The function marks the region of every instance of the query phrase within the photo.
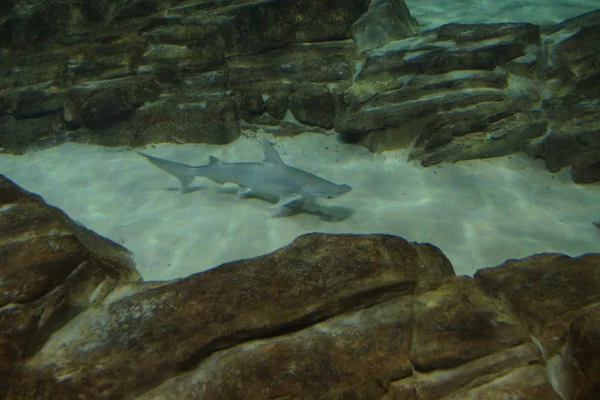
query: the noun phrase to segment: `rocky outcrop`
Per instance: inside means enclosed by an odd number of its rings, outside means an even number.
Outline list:
[[[455,276],[452,265],[435,245],[408,242],[396,236],[309,234],[266,256],[224,264],[209,271],[171,282],[141,282],[123,248],[86,230],[40,199],[0,177],[0,290],[4,299],[0,309],[0,397],[14,399],[174,399],[297,398],[446,399],[518,397],[524,399],[591,399],[598,393],[600,366],[597,360],[600,315],[597,289],[600,284],[600,254],[591,254],[573,258],[558,254],[541,254],[479,271],[473,278]]]
[[[422,32],[402,0],[325,1],[286,1],[199,2],[191,4],[181,2],[73,1],[28,3],[21,0],[10,0],[0,22],[3,34],[0,67],[0,149],[18,154],[32,146],[49,145],[71,140],[108,145],[139,146],[153,141],[227,143],[240,136],[240,129],[264,129],[277,135],[293,135],[304,131],[323,132],[335,129],[345,141],[359,143],[375,151],[411,146],[411,157],[426,166],[442,162],[500,156],[520,151],[544,159],[552,172],[571,165],[575,182],[588,183],[600,180],[598,149],[599,73],[600,10],[542,30],[537,25],[522,23],[488,24],[451,24]],[[41,15],[59,22],[42,30]]]
[[[567,166],[573,166],[572,173],[574,181],[582,183],[600,182],[600,52],[598,46],[600,39],[600,10],[566,21],[549,30],[545,36],[544,45],[546,87],[547,93],[542,107],[549,116],[551,123],[551,130],[535,154],[545,159],[548,167],[551,171],[557,171]]]
[[[529,140],[545,134],[547,122],[539,108],[540,97],[535,73],[524,76],[510,71],[508,65],[519,58],[529,58],[535,72],[535,58],[531,53],[540,42],[539,27],[529,24],[465,25],[450,24],[401,41],[397,41],[368,53],[356,79],[344,94],[347,106],[336,118],[336,129],[351,141],[358,141],[377,151],[403,146],[414,142],[413,158],[421,160],[426,165],[449,161],[505,155],[518,150]]]

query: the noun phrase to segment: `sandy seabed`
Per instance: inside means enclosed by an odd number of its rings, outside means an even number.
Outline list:
[[[304,134],[291,138],[271,139],[284,162],[332,181],[351,185],[353,190],[339,198],[319,201],[325,215],[303,213],[281,218],[272,218],[268,209],[272,204],[260,199],[242,199],[233,194],[231,184],[223,187],[201,178],[195,180],[189,193],[179,194],[177,180],[154,166],[130,149],[115,149],[79,144],[68,144],[20,156],[0,155],[0,172],[28,190],[41,194],[47,202],[60,208],[89,228],[129,248],[140,272],[146,280],[163,280],[182,277],[214,267],[224,262],[261,255],[286,245],[305,232],[351,233],[384,233],[398,235],[408,240],[435,244],[451,259],[457,274],[472,274],[479,268],[496,265],[509,258],[519,258],[540,252],[560,252],[575,256],[588,252],[600,252],[600,231],[590,223],[599,218],[600,185],[574,185],[567,170],[557,174],[548,173],[542,162],[518,155],[501,158],[446,164],[425,169],[415,162],[407,162],[407,151],[394,151],[374,154],[359,146],[340,143],[335,136]],[[194,165],[206,164],[211,154],[226,162],[262,161],[261,135],[248,135],[227,146],[161,144],[144,148],[149,154]]]

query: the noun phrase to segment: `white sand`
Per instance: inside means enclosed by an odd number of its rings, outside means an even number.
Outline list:
[[[544,26],[556,24],[565,20],[600,8],[599,0],[525,0],[450,0],[442,1],[404,0],[412,15],[421,24],[423,29],[430,29],[450,22],[461,23],[489,23],[512,22],[530,22]]]
[[[130,150],[71,144],[18,156],[0,155],[0,172],[29,190],[41,194],[49,203],[57,206],[88,227],[124,245],[133,251],[138,269],[146,280],[163,280],[185,276],[214,267],[224,262],[264,254],[286,245],[300,234],[313,232],[390,233],[415,241],[432,243],[440,247],[453,263],[457,274],[472,274],[478,268],[496,265],[509,258],[519,258],[540,252],[562,252],[573,256],[600,251],[600,232],[590,223],[599,218],[600,185],[579,186],[572,183],[567,170],[555,175],[546,171],[542,162],[519,156],[446,165],[424,169],[416,163],[407,163],[405,150],[372,155],[363,147],[341,144],[332,136],[306,134],[291,138],[275,138],[275,147],[285,162],[335,182],[350,184],[354,190],[337,199],[319,201],[334,213],[344,208],[352,210],[349,217],[340,221],[327,221],[316,215],[300,214],[283,218],[270,218],[268,208],[271,204],[259,199],[241,199],[200,178],[191,185],[199,190],[182,195],[177,191],[178,181]],[[243,137],[229,146],[181,145],[166,144],[145,149],[150,154],[197,165],[206,163],[209,155],[215,155],[225,161],[262,161],[260,139]]]

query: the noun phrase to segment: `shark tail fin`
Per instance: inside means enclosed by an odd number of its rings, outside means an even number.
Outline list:
[[[186,164],[180,163],[175,162],[160,158],[148,155],[141,152],[136,152],[140,155],[144,157],[151,163],[166,172],[174,176],[179,180],[180,184],[180,192],[184,194],[188,187],[193,180],[196,175],[192,167]]]

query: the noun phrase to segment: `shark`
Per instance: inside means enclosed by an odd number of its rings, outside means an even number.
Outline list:
[[[275,149],[267,139],[263,139],[262,144],[265,159],[261,162],[224,162],[213,156],[209,156],[209,164],[194,166],[156,157],[137,151],[138,154],[144,157],[152,164],[179,179],[181,193],[185,193],[195,177],[203,177],[220,184],[231,183],[238,185],[237,194],[241,197],[257,197],[278,202],[270,208],[274,215],[279,215],[287,207],[300,207],[307,202],[311,202],[318,198],[334,199],[350,191],[352,186],[345,184],[336,184],[304,170],[290,166],[284,163]]]

